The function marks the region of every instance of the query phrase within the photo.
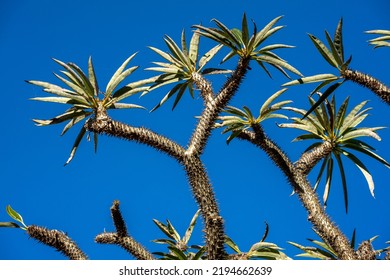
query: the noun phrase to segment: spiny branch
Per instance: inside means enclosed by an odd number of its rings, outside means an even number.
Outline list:
[[[342,77],[346,79],[356,83],[371,90],[373,92],[385,102],[389,105],[390,105],[390,88],[388,87],[383,83],[367,74],[362,73],[358,71],[349,69],[346,69],[341,73]]]
[[[103,233],[96,236],[95,241],[101,244],[115,244],[120,246],[126,250],[138,260],[151,260],[155,259],[152,254],[143,247],[143,246],[128,235],[126,226],[119,207],[119,201],[115,201],[110,209],[113,221],[116,229],[116,233]]]
[[[238,137],[238,138],[249,141],[264,150],[270,158],[284,173],[308,213],[308,219],[314,226],[322,238],[327,241],[336,252],[340,259],[356,259],[357,257],[348,240],[338,227],[333,223],[326,213],[320,202],[317,195],[310,184],[307,180],[306,175],[307,168],[302,169],[302,164],[299,164],[300,169],[293,165],[289,159],[275,143],[267,137],[259,123],[253,126],[254,132],[243,131]],[[308,167],[315,161],[310,159],[307,163],[311,162]],[[308,153],[304,158],[310,158]],[[300,163],[304,163],[304,159],[301,159]],[[314,159],[319,157],[313,156]],[[313,152],[317,153],[318,151]]]
[[[50,230],[46,228],[34,225],[32,225],[27,227],[27,234],[31,237],[46,245],[54,248],[72,260],[86,260],[87,256],[83,252],[71,238],[70,238],[64,233],[57,230]]]
[[[241,58],[236,69],[226,82],[215,98],[211,101],[206,103],[206,107],[202,113],[202,114],[195,130],[190,140],[186,154],[196,154],[201,155],[203,152],[217,118],[222,111],[227,105],[238,89],[246,74],[249,65],[250,59],[246,58]],[[204,88],[205,91],[211,90],[211,86],[203,86],[203,84],[207,85],[203,79],[194,80],[194,83],[199,87]],[[195,77],[201,78],[203,76],[200,75]],[[212,94],[208,94],[208,99]]]
[[[178,144],[173,141],[150,130],[145,128],[139,127],[133,127],[123,123],[115,121],[108,117],[104,119],[90,119],[86,122],[85,126],[89,131],[112,136],[124,139],[131,141],[132,140],[152,147],[174,158],[180,162],[183,160],[185,150]]]
[[[306,152],[302,154],[300,158],[294,165],[295,165],[295,169],[299,170],[303,175],[305,175],[309,174],[312,169],[317,163],[331,153],[334,147],[332,143],[328,141],[325,141],[320,145],[311,150]]]

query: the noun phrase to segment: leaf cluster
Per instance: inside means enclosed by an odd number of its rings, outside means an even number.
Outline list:
[[[370,137],[380,141],[381,139],[376,131],[385,127],[357,127],[368,117],[368,111],[372,108],[364,108],[368,101],[364,101],[357,105],[348,113],[349,97],[346,98],[338,109],[334,95],[330,101],[327,99],[314,109],[312,113],[308,115],[306,110],[290,107],[284,107],[302,117],[291,117],[292,123],[279,124],[279,127],[286,128],[293,128],[307,132],[297,137],[292,141],[312,140],[316,141],[305,150],[305,153],[319,146],[326,141],[332,143],[333,148],[331,153],[325,156],[319,171],[314,188],[317,188],[323,176],[326,171],[326,177],[325,189],[323,197],[325,206],[329,196],[333,174],[334,159],[339,167],[344,195],[344,199],[346,211],[348,210],[348,196],[346,176],[342,157],[348,158],[361,171],[365,178],[369,187],[370,192],[374,197],[374,182],[370,173],[365,165],[353,152],[358,152],[364,154],[378,161],[390,169],[390,164],[376,153],[374,148],[359,138],[364,137]],[[309,101],[312,106],[316,103],[313,97],[309,97]]]

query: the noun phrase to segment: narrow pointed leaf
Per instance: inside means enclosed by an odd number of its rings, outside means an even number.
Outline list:
[[[269,97],[263,104],[260,109],[260,115],[264,114],[265,110],[269,107],[272,102],[286,91],[287,90],[286,88],[278,91]]]
[[[184,244],[188,244],[188,240],[189,241],[192,234],[194,228],[196,224],[198,217],[200,213],[200,210],[198,210],[193,217],[188,228],[187,229],[185,234],[182,240],[182,241]]]
[[[89,57],[88,64],[88,69],[89,79],[93,87],[94,91],[94,95],[97,96],[98,96],[99,90],[98,84],[94,68],[93,66],[92,57]]]
[[[342,83],[343,82],[339,82],[334,84],[329,87],[328,88],[320,97],[317,102],[312,105],[312,106],[307,112],[303,118],[304,118],[307,116],[321,104],[325,101],[327,97],[335,91]]]
[[[214,57],[223,46],[222,44],[218,44],[207,52],[207,53],[203,55],[199,61],[199,66],[198,64],[199,69],[201,69]]]
[[[71,151],[68,159],[64,165],[65,165],[69,164],[74,157],[75,154],[81,141],[84,136],[86,132],[86,128],[83,126],[80,131],[76,138]]]
[[[344,57],[343,40],[342,32],[343,22],[343,18],[341,18],[336,29],[333,42],[334,42],[334,45],[342,61],[344,61]]]
[[[136,54],[137,53],[135,53],[130,56],[130,57],[126,59],[116,71],[111,78],[106,87],[106,94],[107,94],[111,95],[113,90],[119,83],[117,83],[117,80],[130,61],[133,59]]]
[[[190,44],[189,58],[193,66],[195,66],[198,60],[198,56],[199,48],[200,37],[199,33],[195,32],[194,33],[191,39]]]
[[[339,168],[341,178],[342,182],[343,191],[344,197],[344,201],[346,213],[348,213],[348,192],[346,179],[345,172],[342,160],[339,153],[335,153],[335,157],[337,161]]]
[[[309,36],[311,40],[314,44],[317,49],[325,60],[332,66],[336,68],[338,67],[337,63],[331,52],[319,39],[314,36],[310,34],[309,35]]]

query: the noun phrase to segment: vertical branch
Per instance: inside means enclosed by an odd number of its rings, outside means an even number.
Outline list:
[[[239,62],[236,69],[226,82],[219,93],[217,95],[212,101],[209,98],[211,94],[207,94],[209,102],[206,102],[206,107],[203,112],[191,138],[186,153],[190,155],[195,154],[201,155],[203,152],[216,120],[220,113],[227,105],[238,89],[247,71],[250,60],[249,58],[240,58]],[[212,88],[205,81],[201,75],[196,75],[194,81],[195,85],[202,91],[208,91]]]
[[[119,207],[119,201],[115,201],[110,209],[112,218],[116,229],[116,233],[107,233],[105,232],[96,236],[95,241],[101,244],[115,244],[120,246],[127,251],[137,259],[140,260],[153,260],[155,259],[151,253],[147,250],[139,243],[134,239],[128,235],[126,226]]]
[[[206,246],[207,246],[208,259],[225,259],[227,255],[224,249],[224,242],[225,238],[224,229],[224,222],[219,212],[219,208],[216,201],[212,187],[202,163],[200,159],[197,156],[185,157],[184,164],[185,168],[192,190],[194,197],[200,208],[205,221]]]

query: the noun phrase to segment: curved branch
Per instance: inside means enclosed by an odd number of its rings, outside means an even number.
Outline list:
[[[357,255],[351,247],[349,241],[342,232],[331,220],[323,208],[317,195],[308,181],[307,182],[306,174],[302,172],[302,169],[295,167],[279,147],[271,140],[266,136],[260,124],[258,124],[253,126],[254,132],[243,131],[242,133],[238,135],[238,138],[249,141],[264,150],[271,159],[283,172],[297,194],[308,214],[308,219],[314,226],[318,232],[321,238],[327,241],[330,246],[335,250],[340,259],[357,259]]]
[[[183,147],[173,141],[150,130],[142,127],[133,127],[123,123],[113,120],[107,116],[105,118],[101,118],[89,119],[85,124],[86,129],[89,131],[101,134],[104,134],[128,140],[133,140],[140,143],[145,144],[165,153],[166,154],[174,158],[180,162],[182,162],[185,151]]]
[[[325,141],[320,145],[311,150],[306,152],[302,154],[299,160],[294,164],[296,169],[304,175],[307,175],[317,163],[331,153],[334,148],[334,145],[330,142],[329,141]]]
[[[342,77],[346,79],[356,83],[371,90],[373,92],[385,102],[389,105],[390,105],[390,88],[378,80],[374,78],[367,74],[362,73],[358,71],[349,69],[347,69],[341,72]]]
[[[84,260],[88,259],[87,257],[74,241],[70,238],[64,233],[57,230],[50,230],[46,228],[34,225],[32,225],[27,227],[27,234],[31,237],[46,245],[54,248],[72,260]]]
[[[250,60],[249,58],[240,58],[236,69],[226,82],[219,93],[217,95],[212,101],[206,102],[206,107],[203,112],[195,130],[190,140],[186,154],[190,155],[195,154],[201,155],[203,152],[216,120],[220,113],[227,105],[238,89],[243,80],[248,68]],[[194,79],[194,83],[201,88],[201,91],[208,91],[209,87],[201,75],[194,76],[199,80]],[[210,98],[210,93],[205,98]]]

